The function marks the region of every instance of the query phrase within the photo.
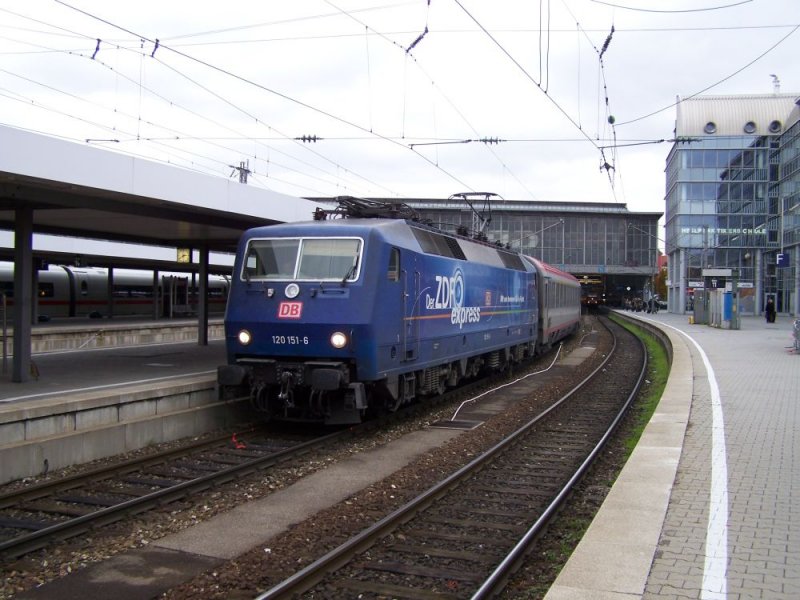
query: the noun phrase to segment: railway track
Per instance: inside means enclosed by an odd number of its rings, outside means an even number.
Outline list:
[[[259,596],[259,600],[305,596],[327,598],[482,598],[497,594],[575,484],[591,464],[640,388],[646,369],[646,352],[640,341],[620,327],[609,322],[615,337],[614,347],[602,365],[555,404],[502,441],[430,489],[300,571]],[[620,372],[627,375],[621,384]]]
[[[23,488],[0,496],[0,555],[5,559],[17,557],[48,545],[56,540],[66,539],[198,492],[273,466],[352,432],[342,431],[321,435],[302,434],[275,436],[255,429],[246,434],[246,442],[230,434],[101,468],[77,475]]]
[[[228,433],[216,438],[183,445],[172,449],[68,477],[52,480],[0,494],[0,559],[9,560],[48,546],[54,542],[71,538],[202,491],[290,461],[312,450],[386,426],[391,422],[411,418],[462,394],[468,394],[487,385],[487,381],[478,380],[423,404],[416,404],[360,425],[325,434],[314,435],[301,428],[292,436],[282,433],[278,436],[256,428],[246,430],[246,441]]]

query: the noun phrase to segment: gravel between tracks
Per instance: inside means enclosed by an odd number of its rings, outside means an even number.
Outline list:
[[[215,570],[204,574],[166,593],[163,597],[172,600],[190,598],[251,598],[281,580],[389,512],[400,506],[473,458],[481,449],[489,447],[533,414],[552,397],[559,397],[568,386],[567,380],[560,380],[511,410],[495,417],[476,430],[463,433],[437,450],[415,461],[383,481],[291,528],[262,547],[258,547]],[[422,419],[386,429],[354,442],[347,442],[324,454],[315,452],[299,465],[273,469],[263,475],[217,488],[206,493],[97,531],[92,537],[86,536],[29,555],[4,566],[4,581],[0,583],[0,598],[12,598],[15,593],[41,584],[129,549],[142,547],[163,536],[183,529],[250,500],[263,497],[339,459],[383,444],[421,426],[452,414],[452,407],[445,407]],[[553,527],[544,540],[537,560],[531,560],[520,578],[513,583],[508,597],[538,598],[554,578],[565,556],[566,542],[572,538],[575,523],[588,520],[602,502],[617,471],[621,452],[612,445],[601,463],[585,480],[563,513],[569,517],[566,527]],[[581,377],[591,371],[607,352],[608,340],[604,338],[597,351],[576,370]],[[581,341],[577,334],[565,348],[567,352]]]

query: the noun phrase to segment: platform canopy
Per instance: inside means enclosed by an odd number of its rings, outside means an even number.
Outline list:
[[[312,219],[315,203],[226,179],[91,146],[0,125],[0,229],[14,234],[11,241],[0,245],[0,260],[14,260],[13,349],[12,382],[22,382],[30,379],[31,351],[31,323],[34,318],[34,280],[42,262],[114,267],[125,267],[164,270],[190,270],[199,272],[198,344],[208,344],[208,297],[205,277],[213,268],[209,259],[211,252],[233,252],[243,231],[255,226]],[[34,235],[49,234],[87,248],[97,246],[89,241],[136,243],[123,256],[104,254],[102,248],[72,254],[36,248]],[[199,261],[179,262],[177,252],[174,261],[155,261],[145,256],[142,245],[198,250]]]
[[[211,251],[232,252],[242,232],[251,227],[274,223],[311,220],[316,203],[227,179],[103,149],[0,125],[0,229],[15,230],[16,209],[29,208],[33,211],[33,233],[47,234],[172,247],[207,248]],[[3,257],[10,258],[7,248]]]

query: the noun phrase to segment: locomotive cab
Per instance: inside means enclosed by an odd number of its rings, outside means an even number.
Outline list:
[[[237,262],[230,295],[236,300],[230,303],[225,321],[228,346],[228,365],[219,367],[218,378],[221,387],[245,389],[258,410],[284,420],[322,420],[329,424],[359,422],[367,407],[366,392],[359,376],[359,369],[369,368],[368,362],[374,340],[372,329],[376,289],[364,281],[363,264],[371,256],[366,250],[369,233],[351,227],[323,235],[310,223],[304,228],[282,228],[278,226],[264,230],[265,236],[255,235],[244,241]],[[388,255],[382,261],[388,266]]]

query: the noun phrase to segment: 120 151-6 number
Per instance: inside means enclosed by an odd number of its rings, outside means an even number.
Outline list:
[[[309,340],[308,336],[295,336],[291,335],[287,336],[281,335],[272,335],[272,343],[280,345],[309,345]]]

